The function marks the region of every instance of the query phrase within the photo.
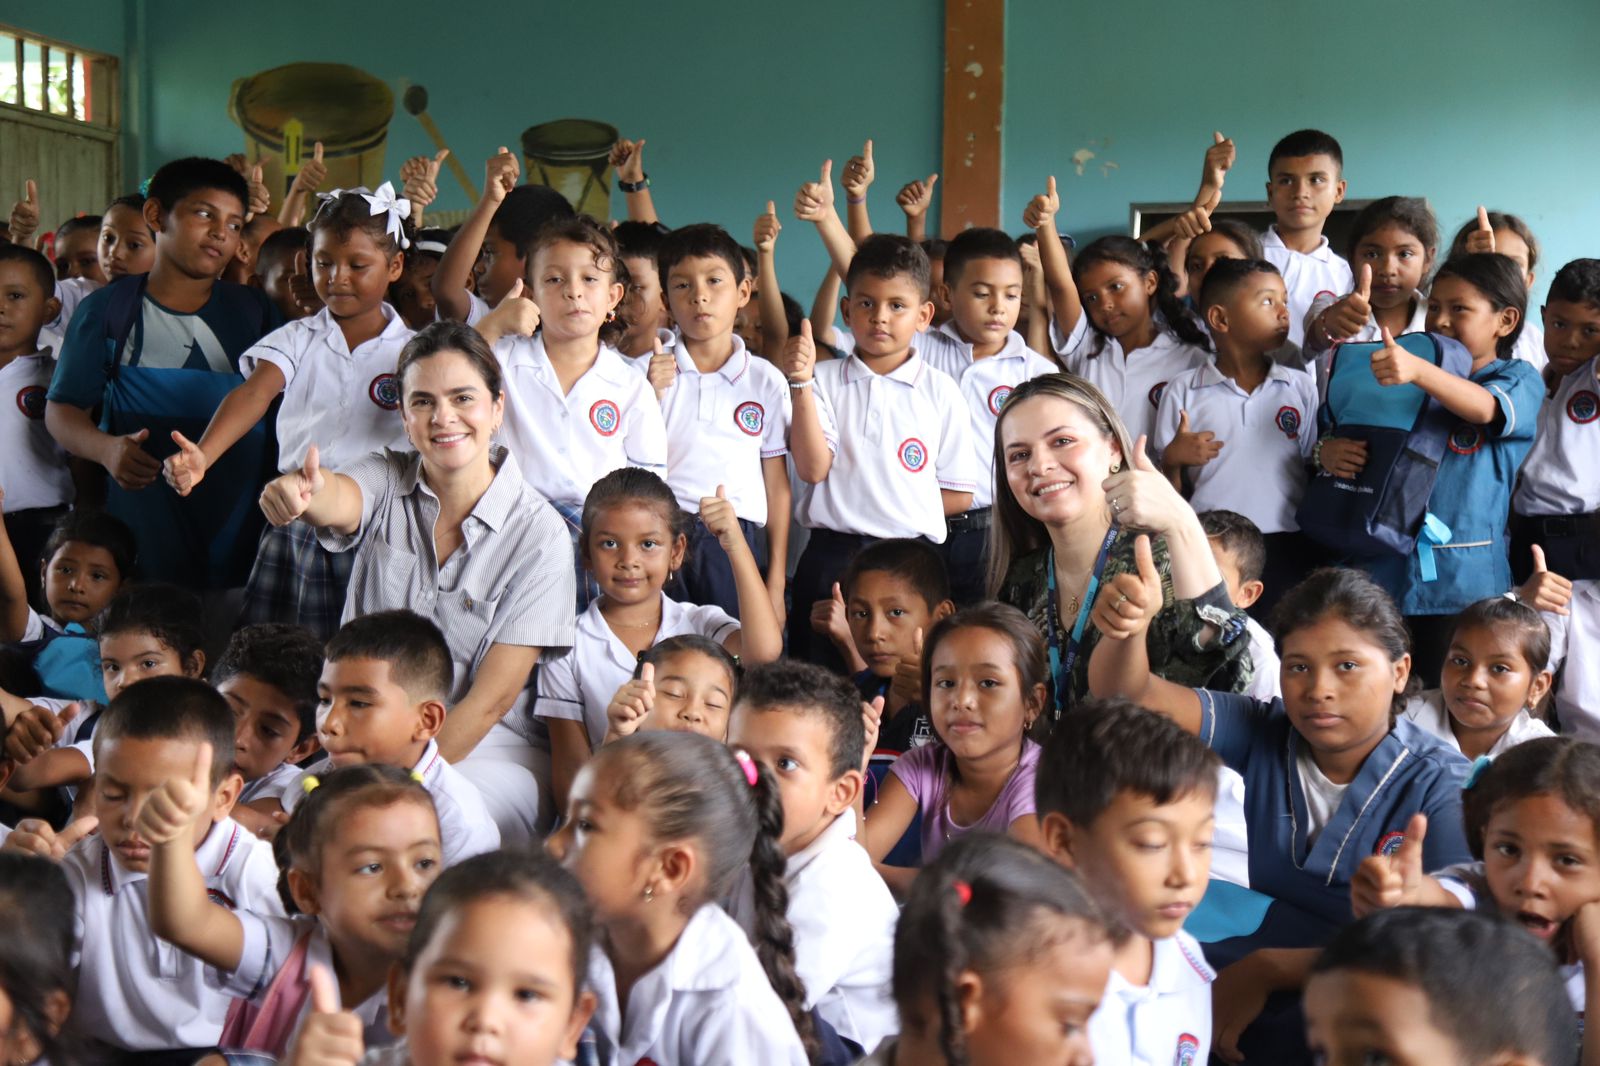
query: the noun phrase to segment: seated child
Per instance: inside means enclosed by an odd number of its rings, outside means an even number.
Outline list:
[[[1276,220],[1261,237],[1265,258],[1279,268],[1288,292],[1290,342],[1305,347],[1305,322],[1313,300],[1321,293],[1347,293],[1353,290],[1353,276],[1349,264],[1333,252],[1323,231],[1334,208],[1344,200],[1346,183],[1342,176],[1343,156],[1338,140],[1320,130],[1306,129],[1290,133],[1277,142],[1269,155],[1267,195]]]
[[[890,887],[903,895],[913,878],[912,870],[882,864],[915,817],[921,816],[921,863],[928,864],[951,839],[979,828],[1008,833],[1030,844],[1040,840],[1034,801],[1034,779],[1041,749],[1025,734],[1046,706],[1046,645],[1037,630],[1022,612],[1005,604],[987,603],[964,609],[938,622],[927,637],[921,658],[922,681],[937,741],[911,750],[893,764],[876,803],[867,813],[862,841]]]
[[[1115,960],[1101,1005],[1088,1023],[1095,1063],[1183,1062],[1185,1050],[1211,1048],[1211,982],[1216,978],[1195,940],[1181,928],[1207,889],[1219,759],[1196,737],[1124,700],[1106,700],[1078,706],[1058,723],[1045,744],[1035,784],[1044,852],[1077,872],[1114,927]]]
[[[75,898],[79,966],[74,1025],[83,1035],[109,1048],[112,1055],[195,1049],[216,1047],[231,1000],[207,981],[207,964],[155,938],[151,922],[152,843],[134,828],[139,810],[171,780],[198,781],[199,812],[181,839],[193,850],[206,895],[225,900],[241,912],[282,915],[277,889],[279,873],[270,847],[228,817],[242,784],[232,767],[233,717],[223,696],[196,679],[163,677],[132,685],[112,699],[95,732],[94,807],[100,819],[100,833],[77,842],[61,861]],[[198,774],[200,757],[209,748],[211,758],[204,774]]]
[[[640,654],[637,675],[621,685],[607,708],[608,728],[602,743],[609,743],[640,730],[693,731],[719,741],[727,740],[730,709],[735,699],[740,668],[737,660],[725,647],[699,634],[683,634],[662,640]]]
[[[322,966],[338,974],[338,995],[364,1022],[363,1038],[368,1047],[392,1043],[386,1017],[388,973],[404,953],[423,895],[441,868],[439,826],[428,791],[402,770],[377,764],[356,764],[328,771],[324,779],[306,778],[307,794],[279,836],[273,851],[283,871],[278,890],[288,917],[235,908],[207,895],[203,872],[188,844],[194,822],[206,813],[208,794],[205,775],[211,760],[198,761],[191,772],[170,779],[141,806],[134,828],[150,846],[150,927],[159,938],[206,965],[209,987],[236,997],[219,1042],[222,1048],[281,1056],[311,1010],[309,971]]]
[[[1316,1061],[1331,1063],[1451,1063],[1457,1066],[1496,1066],[1515,1062],[1527,1066],[1567,1066],[1574,1061],[1581,1026],[1561,1002],[1561,982],[1550,959],[1532,940],[1508,924],[1485,916],[1406,907],[1370,916],[1344,929],[1316,959],[1305,994],[1307,1039]]]
[[[72,957],[74,948],[73,911],[66,903],[72,890],[59,865],[44,858],[16,853],[0,853],[0,921],[8,933],[0,942],[0,1000],[9,1016],[8,1032],[0,1042],[0,1056],[7,1062],[69,1062],[62,1031],[70,1018],[75,991]]]
[[[418,778],[434,799],[445,865],[500,846],[500,834],[475,785],[442,758],[435,738],[443,725],[453,680],[453,666],[446,639],[433,622],[409,610],[390,610],[360,616],[344,624],[328,643],[318,685],[317,736],[326,755],[284,791],[280,802],[290,814],[303,797],[305,780],[342,766],[375,763],[396,767]]]
[[[1476,602],[1458,615],[1442,668],[1440,688],[1415,695],[1406,706],[1404,716],[1472,760],[1480,756],[1496,757],[1516,744],[1553,735],[1551,728],[1533,715],[1550,688],[1552,677],[1549,667],[1550,631],[1535,609],[1501,596]]]
[[[1198,516],[1234,605],[1249,611],[1260,602],[1266,591],[1263,575],[1266,558],[1266,545],[1259,528],[1248,518],[1236,512],[1218,509],[1199,512]],[[1259,700],[1270,700],[1281,695],[1280,680],[1280,663],[1272,636],[1255,616],[1247,615],[1245,623],[1250,657],[1255,669],[1254,676],[1245,694]]]
[[[279,824],[270,817],[282,809],[281,794],[300,777],[300,764],[317,752],[317,687],[323,664],[323,644],[302,627],[271,622],[243,627],[232,635],[224,652],[211,671],[211,683],[229,700],[237,725],[235,764],[245,782],[233,816],[254,831]]]
[[[787,858],[784,876],[789,892],[787,916],[795,934],[796,972],[806,989],[805,1005],[853,1051],[850,1062],[899,1030],[895,1006],[887,993],[893,960],[893,938],[898,912],[893,898],[857,840],[855,801],[861,787],[865,735],[860,697],[848,682],[815,666],[788,660],[753,668],[745,676],[729,729],[729,745],[744,750],[773,773],[783,800],[784,828],[780,844]],[[754,934],[755,910],[748,877],[739,878],[729,912]]]

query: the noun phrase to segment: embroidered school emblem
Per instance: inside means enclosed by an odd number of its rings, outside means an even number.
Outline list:
[[[1600,415],[1600,398],[1594,391],[1585,390],[1574,393],[1569,399],[1566,406],[1568,416],[1574,423],[1581,424],[1593,423]]]
[[[1153,409],[1158,408],[1168,382],[1159,382],[1149,390],[1148,397],[1148,401]]]
[[[1480,427],[1462,424],[1453,431],[1447,441],[1448,446],[1451,451],[1460,455],[1470,455],[1481,449],[1483,442],[1483,435]]]
[[[746,434],[752,436],[760,435],[764,427],[764,409],[762,405],[754,401],[748,401],[737,406],[734,412],[734,420],[737,427]]]
[[[909,438],[900,445],[898,451],[899,460],[906,469],[913,473],[919,472],[925,467],[928,456],[924,443],[916,438]]]
[[[39,420],[44,417],[46,402],[46,389],[39,385],[31,385],[23,388],[16,394],[16,405],[23,415],[33,420]]]
[[[1374,855],[1383,856],[1390,856],[1396,853],[1405,842],[1405,834],[1401,831],[1392,831],[1381,837],[1374,851]]]
[[[396,410],[400,404],[400,389],[396,375],[392,373],[383,373],[374,378],[369,386],[369,397],[374,404],[384,410]]]
[[[1013,387],[1009,385],[1001,385],[992,390],[988,396],[987,403],[991,414],[998,416],[1002,408],[1013,392]]]
[[[1275,419],[1277,427],[1291,440],[1297,440],[1302,419],[1300,411],[1296,407],[1287,405],[1280,408]]]
[[[1198,1060],[1199,1047],[1197,1038],[1192,1034],[1184,1033],[1179,1036],[1174,1062],[1174,1066],[1193,1066]]]
[[[592,405],[589,412],[589,418],[594,428],[603,436],[610,436],[615,433],[620,423],[620,410],[614,402],[609,400],[599,400]]]

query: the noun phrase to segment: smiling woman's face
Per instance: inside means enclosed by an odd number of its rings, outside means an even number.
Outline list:
[[[503,416],[504,398],[493,395],[483,377],[468,358],[458,351],[444,350],[408,365],[402,383],[402,410],[408,437],[429,470],[457,471],[480,461],[487,463],[492,434],[499,428]]]
[[[1088,514],[1100,514],[1106,506],[1103,483],[1114,463],[1120,460],[1120,448],[1103,434],[1090,412],[1065,398],[1039,394],[1012,406],[1007,404],[1000,427],[1004,481],[1025,513],[1048,526],[1066,525]]]

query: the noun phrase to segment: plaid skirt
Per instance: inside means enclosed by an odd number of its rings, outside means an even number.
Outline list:
[[[581,524],[583,504],[565,504],[550,501],[552,506],[567,524],[572,541],[576,590],[576,612],[582,616],[591,601],[600,595],[599,585],[583,565],[581,547]]]
[[[314,528],[299,521],[281,527],[267,526],[260,538],[257,557],[248,578],[240,624],[285,623],[302,625],[323,641],[329,640],[339,627],[356,551],[329,552],[320,545]]]

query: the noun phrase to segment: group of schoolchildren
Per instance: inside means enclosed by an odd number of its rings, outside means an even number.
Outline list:
[[[829,163],[795,195],[795,217],[814,223],[831,262],[810,315],[778,288],[775,205],[756,219],[751,250],[716,225],[662,226],[637,141],[613,149],[627,221],[582,217],[503,150],[487,162],[483,198],[455,231],[422,227],[443,156],[407,161],[401,187],[320,192],[321,159],[297,176],[278,215],[247,165],[180,159],[99,216],[61,224],[41,254],[37,187],[13,209],[0,262],[0,492],[0,706],[5,719],[0,865],[0,1061],[172,1063],[1034,1063],[1330,1062],[1600,1064],[1600,1035],[1583,1031],[1600,942],[1600,674],[1585,662],[1600,627],[1600,259],[1566,263],[1532,316],[1539,243],[1517,216],[1480,210],[1445,249],[1426,201],[1386,196],[1356,211],[1340,251],[1322,233],[1346,189],[1338,142],[1305,129],[1272,149],[1266,193],[1277,222],[1260,235],[1218,210],[1236,146],[1217,133],[1192,206],[1147,233],[1073,246],[1053,179],[1026,207],[1022,240],[990,228],[925,238],[935,176],[900,190],[908,237],[871,231],[872,142],[841,168],[842,219]],[[571,647],[544,649],[512,728],[542,745],[548,820],[531,836],[438,742],[461,682],[447,627],[408,609],[352,613],[353,562],[305,522],[279,521],[263,488],[408,446],[397,363],[439,321],[466,322],[494,349],[506,396],[498,438],[569,534],[576,592]],[[1135,569],[1090,582],[1078,618],[1097,626],[1084,698],[1069,701],[1055,637],[997,595],[1001,411],[1018,388],[1064,374],[1120,415],[1137,467],[1190,501],[1242,623],[1207,626],[1195,641],[1244,641],[1250,666],[1232,693],[1171,683],[1145,635],[1173,592],[1142,536]],[[1452,419],[1418,551],[1362,556],[1301,532],[1301,504],[1318,478],[1355,486],[1378,449],[1341,425],[1328,397],[1355,358],[1378,388],[1412,388]],[[1459,374],[1400,339],[1421,332],[1465,350]]]

